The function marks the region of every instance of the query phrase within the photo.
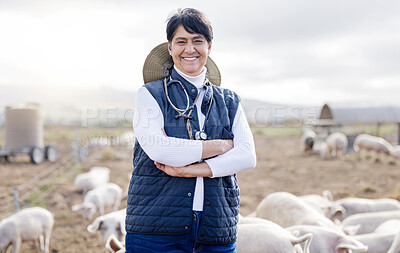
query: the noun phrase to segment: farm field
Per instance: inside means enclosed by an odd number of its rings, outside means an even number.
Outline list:
[[[270,132],[256,129],[254,138],[257,152],[257,167],[251,170],[245,171],[238,174],[238,180],[241,191],[241,214],[246,215],[254,211],[258,203],[268,194],[277,191],[287,191],[296,195],[311,194],[319,194],[324,190],[330,190],[333,194],[335,199],[351,196],[371,198],[390,197],[400,199],[400,161],[389,160],[384,158],[364,160],[359,161],[355,154],[351,153],[339,160],[324,160],[315,156],[307,157],[300,152],[300,131],[292,129],[274,129]],[[126,189],[132,169],[132,150],[125,146],[116,146],[95,150],[90,156],[86,157],[80,167],[74,166],[73,158],[68,156],[71,150],[71,142],[76,135],[82,139],[102,136],[111,137],[131,129],[84,129],[77,131],[66,128],[51,128],[45,130],[47,142],[55,142],[60,150],[60,159],[69,159],[70,164],[68,170],[56,177],[49,186],[37,186],[47,196],[41,199],[36,196],[29,196],[29,199],[46,208],[55,215],[55,223],[51,239],[50,252],[105,252],[104,245],[99,242],[97,236],[89,233],[85,228],[92,222],[83,220],[81,213],[71,212],[71,206],[82,202],[83,196],[74,189],[73,180],[77,174],[88,171],[92,166],[104,166],[110,168],[111,172],[110,181]],[[26,157],[18,157],[14,163],[0,163],[0,203],[12,204],[12,186],[22,184],[28,181],[34,184],[36,176],[48,168],[52,164],[31,165]],[[23,243],[21,252],[38,252],[31,244]],[[1,219],[8,216],[11,212],[0,212]],[[127,200],[123,200],[120,209],[124,208]]]

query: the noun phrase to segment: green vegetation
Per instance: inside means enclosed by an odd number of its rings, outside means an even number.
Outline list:
[[[397,124],[382,124],[378,126],[375,124],[357,124],[353,125],[348,125],[335,129],[344,133],[347,135],[357,135],[363,133],[365,133],[376,136],[380,136],[393,143],[397,141],[398,133],[398,129]],[[254,136],[279,137],[290,137],[299,138],[302,134],[303,128],[289,122],[281,127],[272,127],[251,125],[251,129]]]
[[[35,202],[40,203],[37,201],[41,198],[41,194],[39,193],[34,193],[30,195],[25,199],[22,201],[25,201],[29,203],[33,203]]]
[[[114,160],[118,160],[118,158],[114,151],[110,149],[106,149],[108,150],[105,150],[101,153],[100,158],[101,161],[107,161]]]
[[[107,138],[111,140],[117,137],[123,133],[127,131],[132,131],[132,127],[126,128],[110,128],[92,127],[88,128],[80,127],[81,128],[57,126],[59,127],[52,126],[50,127],[46,127],[44,133],[45,143],[53,142],[58,143],[66,141],[73,141],[77,136],[81,140],[81,144],[87,143],[90,139],[95,138]],[[251,129],[255,136],[280,137],[300,137],[302,133],[302,128],[296,127],[262,127],[252,126]]]
[[[375,124],[371,124],[373,125],[357,125],[361,128],[364,129],[366,133],[373,135],[377,135],[382,136],[389,135],[395,133],[397,133],[397,125],[395,124],[382,124],[378,126]]]
[[[363,133],[364,133],[385,138],[387,140],[390,142],[394,142],[397,141],[398,133],[398,128],[397,124],[356,124],[352,125],[347,125],[340,128],[340,130],[348,135],[357,135]]]
[[[51,186],[47,184],[43,184],[39,186],[39,189],[43,192],[49,189],[50,187]]]
[[[5,129],[4,127],[0,127],[0,149],[3,145],[4,147],[4,141],[5,135],[4,137],[5,133]]]
[[[49,127],[45,127],[44,131],[44,135],[45,143],[52,142],[58,143],[65,141],[71,141],[78,137],[82,141],[87,141],[93,138],[106,138],[110,139],[115,138],[123,133],[127,131],[132,131],[132,127],[112,128],[90,127],[79,127],[57,126],[51,126]]]
[[[395,199],[400,200],[400,186],[398,187],[397,188],[397,192],[395,194],[394,198],[397,198]]]
[[[275,138],[278,137],[292,137],[299,138],[302,134],[302,128],[296,127],[298,128],[284,127],[279,128],[277,127],[251,127],[252,132],[255,137],[258,136],[263,136]]]

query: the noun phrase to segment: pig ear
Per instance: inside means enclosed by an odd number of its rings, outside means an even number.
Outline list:
[[[344,215],[346,211],[345,210],[342,206],[338,205],[334,205],[330,207],[329,206],[329,211],[331,216],[333,220],[337,219],[340,220],[340,218]]]
[[[123,247],[122,243],[118,241],[116,237],[112,234],[108,237],[105,247],[112,252],[116,252],[120,251]]]
[[[94,233],[100,228],[102,223],[103,223],[104,218],[100,216],[101,217],[97,217],[93,223],[89,225],[88,225],[87,229],[89,232]]]
[[[84,207],[87,209],[95,210],[96,209],[96,205],[92,203],[86,203]]]
[[[298,229],[291,231],[291,234],[295,236],[295,237],[299,237],[300,235],[300,230],[296,230]]]
[[[329,190],[325,190],[322,192],[322,196],[328,200],[332,202],[334,201],[333,199],[333,195]]]
[[[348,237],[344,237],[339,240],[339,243],[336,248],[338,250],[343,249],[347,249],[351,250],[364,252],[368,250],[368,246],[367,246],[360,242],[354,239]]]
[[[76,211],[83,209],[83,204],[78,204],[73,206],[72,206],[71,210],[75,212]]]
[[[345,226],[342,228],[345,234],[350,235],[356,235],[361,226],[361,224],[356,224],[358,225],[349,225]]]

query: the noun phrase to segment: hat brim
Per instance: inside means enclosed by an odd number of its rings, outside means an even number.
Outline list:
[[[172,58],[169,53],[168,48],[168,43],[164,42],[152,49],[148,55],[145,61],[143,68],[143,77],[144,83],[147,83],[165,78],[165,77],[169,76],[170,70],[173,66],[173,62]],[[205,65],[207,69],[207,73],[208,77],[212,84],[220,87],[221,81],[221,77],[220,72],[217,66],[213,60],[209,56]]]

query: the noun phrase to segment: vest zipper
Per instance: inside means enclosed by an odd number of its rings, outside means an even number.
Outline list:
[[[198,222],[197,218],[198,218],[196,213],[194,212],[193,211],[194,219],[194,228],[193,226],[194,232],[194,238],[193,253],[197,252],[196,251],[197,239],[197,231],[198,233],[197,228],[198,224],[196,223]]]
[[[194,217],[194,220],[197,227],[197,214],[195,213],[193,213]]]

